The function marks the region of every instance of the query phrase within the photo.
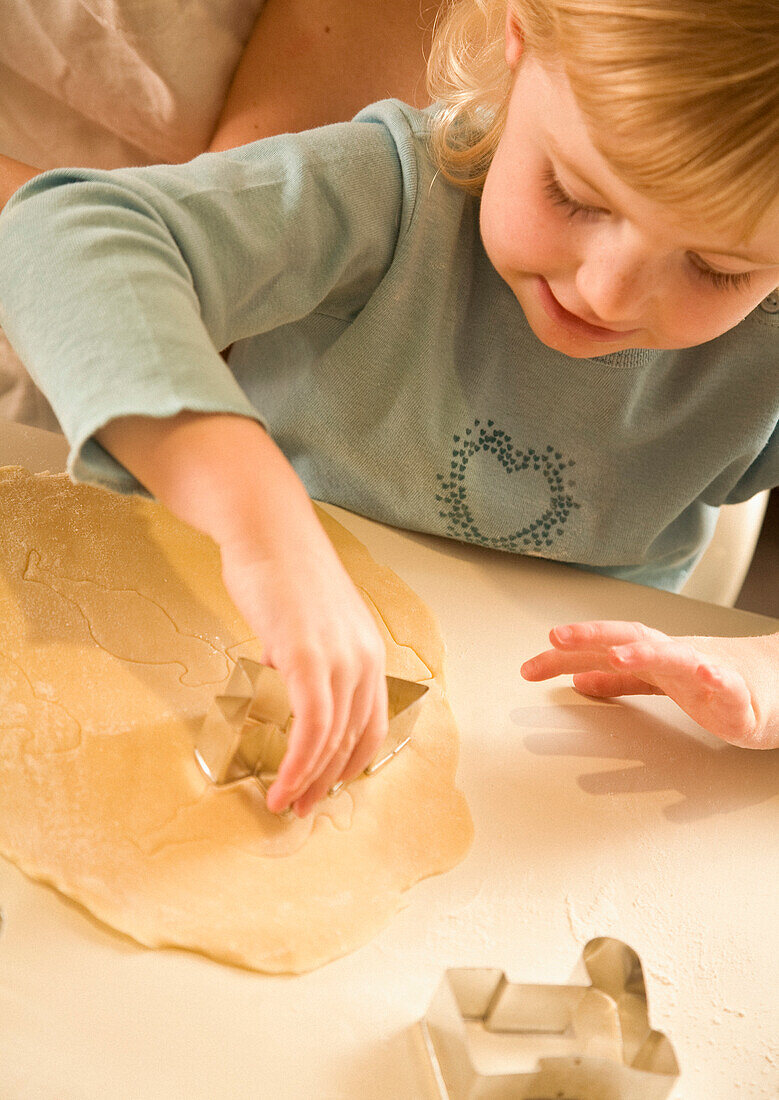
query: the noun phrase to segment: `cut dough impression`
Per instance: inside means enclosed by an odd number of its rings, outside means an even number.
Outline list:
[[[204,778],[193,757],[193,737],[238,655],[260,659],[261,647],[225,593],[216,546],[154,502],[71,484],[64,475],[32,475],[18,467],[0,469],[0,850],[32,878],[50,883],[112,927],[151,947],[175,946],[264,972],[301,972],[315,968],[364,944],[389,921],[407,890],[421,878],[448,870],[464,857],[472,839],[472,825],[466,802],[454,785],[459,738],[443,693],[442,642],[430,611],[394,573],[374,562],[363,545],[322,510],[318,516],[386,638],[389,674],[430,683],[410,744],[378,774],[355,781],[304,820],[272,816],[253,781],[221,791]]]

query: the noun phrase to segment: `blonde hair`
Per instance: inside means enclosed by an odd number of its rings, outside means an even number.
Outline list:
[[[719,226],[737,226],[747,236],[779,195],[779,3],[775,0],[451,0],[437,27],[428,68],[430,96],[439,102],[431,137],[434,155],[444,176],[478,195],[503,130],[513,77],[504,59],[504,27],[509,7],[521,31],[525,49],[544,62],[563,66],[596,147],[624,183],[657,202],[701,212]]]

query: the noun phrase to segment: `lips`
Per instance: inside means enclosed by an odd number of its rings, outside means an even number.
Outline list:
[[[578,336],[601,342],[618,342],[639,331],[638,329],[622,330],[617,330],[591,324],[575,314],[565,309],[558,301],[552,292],[547,282],[542,276],[538,276],[537,281],[539,298],[546,313],[551,319],[571,333]]]

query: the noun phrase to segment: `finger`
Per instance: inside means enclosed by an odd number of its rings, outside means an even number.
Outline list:
[[[309,814],[316,804],[326,797],[333,785],[337,782],[350,753],[350,748],[349,744],[344,744],[336,753],[325,772],[314,781],[292,804],[292,809],[297,816],[303,817]]]
[[[613,646],[639,642],[663,645],[670,641],[666,635],[641,623],[605,620],[574,623],[555,627],[550,632],[549,637],[554,648],[537,655],[523,664],[520,671],[524,678],[533,681],[548,679],[560,675],[568,675],[591,671],[612,671],[609,652]]]
[[[388,736],[388,703],[386,679],[383,675],[376,691],[374,706],[362,736],[345,767],[342,776],[343,782],[348,782],[361,774],[376,756]]]
[[[558,649],[573,649],[600,650],[614,646],[646,641],[660,642],[666,639],[666,635],[639,622],[631,622],[606,620],[581,622],[553,627],[549,637],[553,646]]]
[[[357,704],[359,714],[359,699],[362,693],[360,686],[351,673],[340,672],[333,675],[332,688],[334,708],[330,730],[325,740],[320,744],[318,752],[310,758],[309,766],[303,772],[296,787],[291,796],[291,803],[299,800],[320,778],[330,767],[335,756],[341,754],[341,764],[348,758],[359,732],[354,729],[355,720],[353,709]]]
[[[573,675],[573,687],[582,694],[593,697],[610,698],[627,695],[648,694],[664,694],[660,688],[643,680],[638,677],[624,673],[593,671]]]
[[[651,640],[635,642],[631,644],[615,646],[609,652],[609,662],[612,668],[658,682],[657,678],[681,678],[688,680],[701,670],[714,667],[714,663],[685,641],[663,637],[661,642]]]
[[[330,735],[335,710],[330,679],[321,668],[318,673],[311,670],[303,674],[304,678],[294,672],[286,676],[291,708],[294,714],[287,748],[275,781],[269,790],[267,799],[268,807],[274,812],[283,812],[297,796],[302,783],[305,790],[313,761],[317,760]]]
[[[519,671],[525,680],[538,681],[560,676],[590,671],[614,671],[609,659],[609,651],[569,651],[553,649],[539,654],[523,663]]]
[[[307,814],[319,800],[325,797],[333,786],[341,780],[346,781],[344,771],[354,754],[356,747],[365,739],[365,731],[370,729],[377,691],[377,685],[369,680],[359,688],[354,697],[354,709],[346,733],[324,769],[293,804],[294,811],[301,816]],[[386,702],[385,704],[385,725],[386,723]],[[386,699],[386,686],[383,693]],[[385,684],[383,676],[381,684]]]

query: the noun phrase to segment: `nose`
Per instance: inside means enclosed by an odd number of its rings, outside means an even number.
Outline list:
[[[614,324],[637,323],[645,318],[648,304],[657,290],[658,273],[654,268],[651,257],[638,241],[628,239],[625,235],[608,234],[591,238],[577,271],[576,280],[577,291],[592,314],[592,323]]]

